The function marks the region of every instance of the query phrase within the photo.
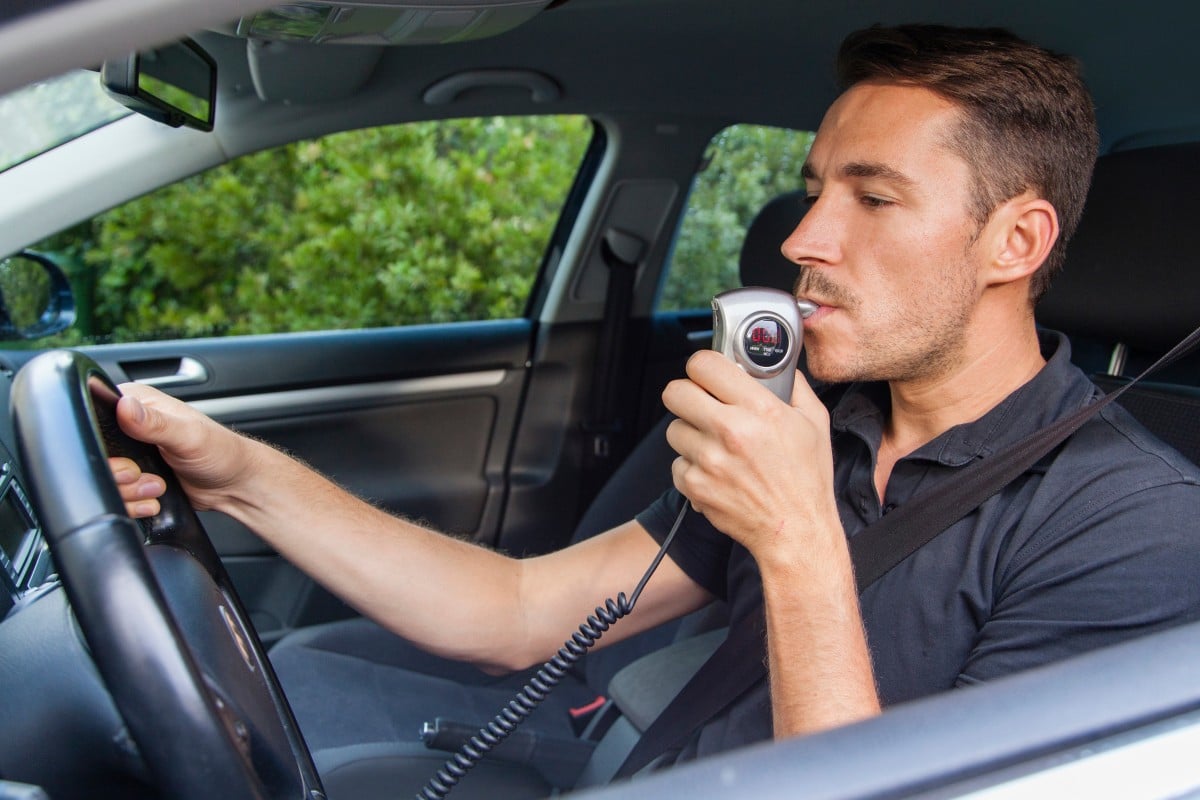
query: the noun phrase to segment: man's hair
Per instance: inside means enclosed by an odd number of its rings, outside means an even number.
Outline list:
[[[962,110],[962,121],[948,143],[951,149],[963,157],[974,175],[971,213],[981,227],[1001,203],[1031,189],[1054,206],[1058,215],[1061,234],[1041,268],[1031,278],[1031,296],[1037,302],[1064,261],[1066,244],[1075,229],[1082,212],[1099,144],[1093,103],[1075,60],[1025,42],[1004,29],[963,29],[929,25],[907,25],[893,28],[873,27],[850,34],[841,45],[837,65],[839,81],[844,90],[867,80],[923,87],[951,101]]]

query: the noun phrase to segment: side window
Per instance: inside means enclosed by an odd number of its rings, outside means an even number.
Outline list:
[[[407,124],[345,132],[252,154],[120,206],[29,248],[55,257],[69,275],[78,311],[77,324],[52,344],[66,344],[361,328],[520,316],[555,224],[593,132],[585,117],[469,119]]]
[[[707,308],[714,294],[740,285],[738,275],[738,259],[747,228],[757,213],[768,201],[782,193],[802,188],[801,170],[814,136],[814,132],[750,125],[735,125],[721,131],[710,144],[705,168],[696,176],[676,239],[665,282],[659,296],[658,310],[668,311]]]

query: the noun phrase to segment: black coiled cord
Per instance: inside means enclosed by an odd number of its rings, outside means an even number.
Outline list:
[[[443,800],[471,768],[518,727],[561,680],[569,670],[613,624],[630,613],[645,586],[665,555],[689,507],[686,501],[652,562],[628,600],[623,592],[599,606],[557,652],[492,720],[484,726],[452,755],[416,796],[416,800]]]

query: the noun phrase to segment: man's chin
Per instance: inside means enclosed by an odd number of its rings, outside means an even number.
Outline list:
[[[829,363],[822,359],[814,358],[810,356],[807,362],[808,373],[815,379],[823,383],[831,384],[846,383],[861,380],[860,376],[856,375],[853,370],[847,369],[844,363]]]

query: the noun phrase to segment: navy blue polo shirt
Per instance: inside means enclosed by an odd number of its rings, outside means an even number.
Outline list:
[[[881,700],[885,706],[988,680],[1200,616],[1200,469],[1151,434],[1115,403],[1090,420],[1059,449],[867,588],[859,599]],[[976,421],[951,428],[895,464],[883,499],[877,498],[872,476],[890,398],[885,384],[866,384],[850,389],[831,412],[837,507],[847,536],[854,536],[888,511],[953,478],[964,465],[990,455],[1094,400],[1101,393],[1070,361],[1066,337],[1046,332],[1040,341],[1048,364],[1033,378]],[[694,512],[686,519],[668,555],[697,583],[730,603],[730,619],[736,619],[761,601],[761,580],[752,556]],[[768,687],[765,680],[694,735],[680,758],[704,755],[770,738],[772,729]],[[672,489],[636,518],[657,540],[664,540],[684,500]]]

